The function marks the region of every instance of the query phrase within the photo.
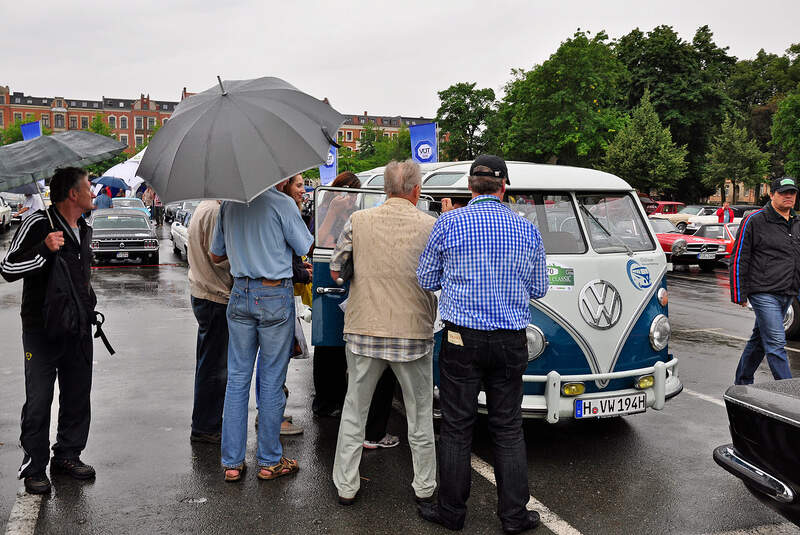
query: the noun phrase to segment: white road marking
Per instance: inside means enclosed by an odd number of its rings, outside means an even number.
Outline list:
[[[714,397],[698,392],[685,388],[684,387],[683,392],[685,393],[703,400],[714,404],[725,408],[725,404],[723,400]]]
[[[528,510],[536,510],[540,515],[542,523],[556,535],[581,535],[581,532],[562,519],[534,497],[531,495],[527,507]],[[477,473],[496,486],[496,482],[494,474],[493,467],[474,454],[471,454],[471,466]]]
[[[714,332],[719,331],[722,329],[720,328],[711,328],[707,329],[688,329],[684,330],[682,329],[673,331],[673,334],[696,333],[699,332]]]
[[[709,533],[708,535],[795,535],[800,533],[800,529],[792,524],[786,523],[781,524],[769,524],[746,529],[728,531],[724,532]]]
[[[685,330],[677,330],[673,332],[678,333],[701,332],[706,332],[745,342],[749,341],[749,338],[745,338],[729,334],[724,332],[720,332],[721,328],[716,328],[712,329],[707,329]],[[786,351],[792,351],[790,352],[800,353],[800,349],[793,348],[789,347],[785,347]]]
[[[35,531],[42,499],[41,495],[28,494],[23,488],[18,491],[15,502],[11,510],[6,528],[5,535],[33,535]]]

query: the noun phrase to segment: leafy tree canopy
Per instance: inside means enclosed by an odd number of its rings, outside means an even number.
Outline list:
[[[797,89],[786,97],[780,104],[773,118],[772,131],[772,140],[771,145],[782,150],[785,154],[784,166],[786,174],[796,178],[800,176],[800,84]]]
[[[725,193],[724,185],[726,180],[731,180],[735,183],[740,182],[751,187],[764,182],[767,175],[769,155],[760,150],[756,141],[749,138],[746,128],[738,128],[730,117],[726,117],[720,128],[719,132],[713,139],[710,145],[710,149],[706,157],[707,162],[703,179],[704,184],[710,188],[718,188],[722,191],[723,201]],[[734,186],[732,202],[736,203],[736,190]]]
[[[441,131],[449,133],[449,139],[441,143],[441,148],[447,160],[457,161],[473,159],[484,150],[485,143],[480,134],[485,127],[488,116],[492,113],[495,96],[494,91],[490,88],[476,89],[476,83],[461,82],[453,85],[442,91],[438,92],[440,103],[436,119]]]
[[[37,121],[38,119],[31,118],[27,119],[17,120],[15,122],[4,129],[0,129],[0,145],[6,145],[24,140],[23,139],[21,128],[22,124],[28,124]],[[52,135],[52,130],[42,126],[42,135]]]

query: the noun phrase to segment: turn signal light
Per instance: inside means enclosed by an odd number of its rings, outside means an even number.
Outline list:
[[[575,396],[583,394],[585,391],[585,385],[582,383],[567,383],[562,386],[562,393],[566,396]]]
[[[641,390],[645,389],[650,388],[654,385],[654,377],[651,375],[647,375],[640,377],[636,380],[635,387]]]
[[[666,289],[664,288],[660,288],[657,295],[659,303],[663,306],[667,306],[668,302],[668,293]]]

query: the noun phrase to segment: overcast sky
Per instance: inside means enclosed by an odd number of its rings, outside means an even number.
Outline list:
[[[218,73],[224,80],[276,75],[318,98],[328,97],[335,108],[347,114],[434,116],[439,102],[436,92],[464,80],[500,91],[514,67],[528,68],[547,59],[578,28],[606,32],[614,39],[637,27],[646,32],[661,24],[671,25],[687,41],[701,25],[709,25],[719,46],[730,46],[729,53],[739,58],[752,58],[760,48],[781,55],[792,42],[799,42],[800,0],[672,0],[668,1],[580,0],[541,1],[403,0],[290,1],[220,0],[140,0],[133,2],[90,0],[28,2],[0,0],[4,52],[0,57],[0,85],[35,96],[99,99],[102,95],[129,99],[148,92],[153,99],[178,100],[183,86],[194,93],[214,85]]]

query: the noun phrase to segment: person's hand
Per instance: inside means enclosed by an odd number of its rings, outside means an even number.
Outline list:
[[[303,268],[307,270],[309,274],[309,276],[313,278],[313,265],[307,262],[304,262],[303,264]]]
[[[441,201],[441,213],[444,213],[449,211],[453,209],[453,204],[451,199],[449,198],[443,198]]]
[[[63,231],[56,231],[48,234],[45,240],[45,244],[51,252],[55,252],[59,250],[64,244]]]
[[[745,308],[749,307],[748,306],[748,301],[746,298],[745,300],[738,304],[741,306]]]

